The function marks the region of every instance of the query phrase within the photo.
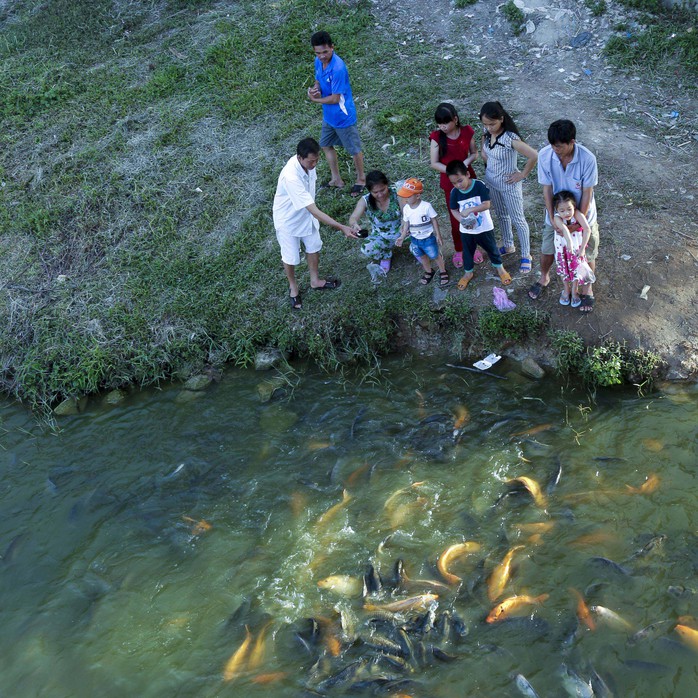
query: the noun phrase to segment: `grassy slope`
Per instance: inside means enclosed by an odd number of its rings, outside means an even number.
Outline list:
[[[207,361],[249,362],[258,346],[270,343],[332,363],[339,349],[366,355],[388,349],[398,321],[437,323],[441,330],[463,330],[468,309],[465,297],[447,297],[444,312],[433,314],[428,295],[415,286],[416,271],[406,260],[378,292],[371,286],[356,244],[327,229],[321,268],[343,277],[344,289],[338,294],[306,294],[305,312],[291,315],[271,221],[271,202],[278,173],[302,136],[319,134],[321,110],[304,99],[313,72],[309,35],[320,27],[329,30],[351,73],[368,165],[394,177],[425,176],[428,198],[441,205],[436,176],[427,167],[426,139],[436,102],[454,98],[464,115],[475,111],[471,96],[483,90],[478,66],[440,59],[453,49],[421,45],[377,27],[368,2],[307,0],[220,3],[198,0],[137,2],[96,0],[17,1],[6,3],[0,19],[0,181],[0,258],[2,387],[33,405],[48,405],[60,397],[187,373]],[[322,193],[317,203],[334,217],[346,220],[354,204],[346,194]],[[307,286],[307,271],[301,266],[301,282]],[[348,179],[348,159],[340,160]]]

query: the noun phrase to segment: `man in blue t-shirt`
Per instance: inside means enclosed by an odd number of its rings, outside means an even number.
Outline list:
[[[352,157],[356,171],[356,182],[350,191],[352,196],[359,196],[365,188],[365,179],[362,148],[357,125],[357,116],[346,66],[343,60],[334,53],[334,47],[329,33],[323,30],[312,34],[311,41],[315,55],[315,83],[307,92],[309,100],[322,105],[323,120],[320,143],[330,167],[331,178],[327,186],[339,188],[345,186],[339,171],[338,159],[334,146],[342,145]]]

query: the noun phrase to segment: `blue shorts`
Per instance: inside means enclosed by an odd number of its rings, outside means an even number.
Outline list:
[[[438,258],[440,251],[435,235],[432,233],[429,237],[422,239],[411,238],[410,251],[417,258],[419,258],[426,255],[431,260]]]
[[[351,126],[344,128],[337,128],[330,126],[327,122],[323,121],[319,145],[324,148],[339,145],[343,146],[352,157],[362,152],[362,147],[357,125],[356,123]]]

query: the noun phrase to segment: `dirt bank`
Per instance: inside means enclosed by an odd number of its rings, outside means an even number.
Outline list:
[[[515,276],[513,300],[521,304],[536,303],[550,312],[552,327],[576,330],[588,343],[598,343],[608,337],[627,342],[627,346],[657,352],[668,362],[670,379],[693,377],[698,374],[698,326],[696,273],[698,269],[698,230],[694,218],[698,139],[695,89],[676,76],[662,79],[644,70],[635,74],[615,69],[603,58],[602,49],[620,18],[633,25],[632,13],[612,7],[598,19],[581,3],[529,0],[522,3],[529,32],[514,37],[511,25],[502,14],[502,4],[491,0],[482,0],[464,10],[455,10],[449,1],[388,0],[375,9],[386,25],[409,41],[425,41],[457,71],[459,58],[475,59],[490,67],[491,79],[481,100],[498,99],[515,117],[525,139],[536,148],[544,147],[548,123],[558,118],[570,118],[577,124],[578,140],[597,154],[600,181],[596,191],[602,246],[597,267],[595,312],[586,315],[558,304],[559,287],[557,279],[538,301],[529,301],[526,291],[537,275]],[[534,257],[540,249],[540,233],[544,215],[540,186],[530,180],[525,186],[525,199],[532,232]],[[480,104],[462,104],[453,96],[462,113],[477,113]],[[649,286],[646,300],[639,296],[644,286]],[[490,303],[490,297],[483,293],[481,303]]]

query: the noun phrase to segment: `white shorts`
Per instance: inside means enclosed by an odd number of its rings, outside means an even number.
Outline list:
[[[282,261],[286,264],[292,266],[296,266],[300,264],[300,245],[302,241],[306,254],[318,253],[322,247],[322,241],[320,236],[319,229],[310,235],[301,237],[291,235],[277,229],[276,234],[280,246]]]

